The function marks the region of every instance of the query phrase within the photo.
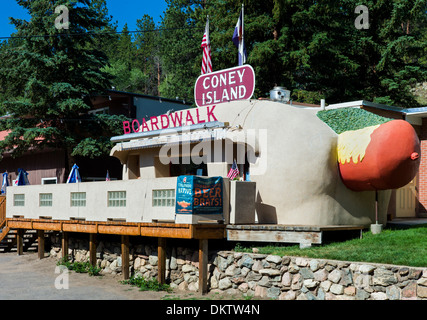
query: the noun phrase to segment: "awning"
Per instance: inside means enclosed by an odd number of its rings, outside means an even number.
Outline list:
[[[113,150],[120,151],[138,150],[139,149],[161,147],[165,145],[186,144],[197,143],[203,141],[222,140],[226,138],[227,136],[228,129],[224,128],[216,128],[214,129],[208,129],[200,130],[189,132],[184,132],[180,133],[175,130],[175,134],[163,134],[159,136],[138,139],[125,142],[119,142]]]
[[[212,121],[214,122],[209,122],[196,124],[187,126],[183,126],[170,128],[164,128],[166,129],[148,131],[128,134],[112,137],[110,140],[113,142],[119,142],[132,140],[145,138],[159,136],[175,135],[182,132],[189,132],[197,130],[215,128],[223,128],[228,127],[228,123],[221,122],[217,121]]]
[[[122,163],[126,162],[127,155],[132,151],[150,148],[188,144],[195,144],[203,142],[227,140],[233,143],[250,146],[255,152],[259,151],[259,141],[254,129],[250,133],[240,127],[230,127],[228,123],[218,122],[216,121],[207,123],[152,131],[124,135],[111,138],[111,141],[117,142],[110,152],[110,156],[118,157]]]

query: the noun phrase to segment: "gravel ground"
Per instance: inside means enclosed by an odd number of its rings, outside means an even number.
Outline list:
[[[101,276],[90,276],[86,273],[77,273],[73,271],[69,271],[66,276],[56,267],[57,259],[48,257],[40,260],[36,252],[26,252],[20,256],[14,252],[10,253],[0,253],[0,300],[163,300],[164,303],[168,300],[245,300],[244,295],[230,295],[211,292],[206,295],[202,295],[197,292],[175,290],[171,293],[163,291],[162,292],[142,291],[138,288],[120,283],[123,279],[121,275],[105,274]],[[61,288],[67,283],[69,288]],[[64,280],[68,277],[68,282]]]
[[[137,288],[119,283],[122,278],[120,275],[105,275],[100,277],[96,276],[92,277],[87,274],[83,274],[72,271],[68,273],[68,288],[58,289],[54,286],[56,281],[58,287],[65,286],[66,282],[66,278],[65,274],[56,269],[56,260],[52,258],[47,258],[39,260],[36,253],[25,253],[19,257],[16,253],[0,253],[0,300],[112,300],[160,300],[166,295],[171,296],[166,292],[153,292],[141,291]]]

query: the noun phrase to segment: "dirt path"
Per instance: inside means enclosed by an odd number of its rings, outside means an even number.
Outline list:
[[[102,300],[112,299],[119,300],[159,300],[165,297],[172,297],[176,294],[170,294],[166,292],[157,292],[139,291],[139,289],[128,285],[124,285],[119,282],[122,278],[118,275],[112,275],[108,274],[100,277],[92,277],[87,274],[83,274],[70,271],[68,274],[68,289],[65,288],[59,289],[55,287],[55,282],[58,288],[64,287],[67,283],[66,274],[56,269],[56,260],[52,258],[47,258],[39,260],[36,253],[29,253],[19,256],[15,253],[0,253],[0,300],[87,300],[91,299]],[[185,297],[186,293],[178,293],[176,298]]]

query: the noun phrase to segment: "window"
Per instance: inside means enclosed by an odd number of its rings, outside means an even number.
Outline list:
[[[155,207],[173,207],[175,204],[175,190],[173,189],[164,189],[162,190],[153,190],[152,193],[152,206]]]
[[[180,157],[177,164],[171,163],[170,166],[170,176],[173,177],[183,175],[200,175],[207,176],[207,160],[205,159],[199,164],[195,164],[192,159],[188,159],[183,157]]]
[[[52,205],[52,193],[42,193],[40,194],[39,195],[39,203],[40,207],[51,207]]]
[[[109,191],[108,194],[108,207],[125,207],[126,205],[126,191]]]
[[[86,205],[86,192],[72,192],[71,195],[71,207],[85,207]]]
[[[52,177],[50,178],[42,178],[42,185],[49,184],[57,184],[57,179],[56,177]]]
[[[25,206],[25,194],[14,194],[14,206]]]

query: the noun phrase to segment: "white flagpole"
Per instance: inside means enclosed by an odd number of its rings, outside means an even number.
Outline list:
[[[244,31],[244,5],[242,2],[242,36],[241,47],[240,49],[242,57],[242,65],[246,63],[245,49]]]
[[[209,15],[207,15],[207,28],[206,26],[207,32],[207,40],[208,38],[210,43],[209,32]]]
[[[244,53],[244,5],[242,2],[242,45],[241,43],[242,47],[241,51],[242,53],[242,65],[245,64],[246,61]]]

